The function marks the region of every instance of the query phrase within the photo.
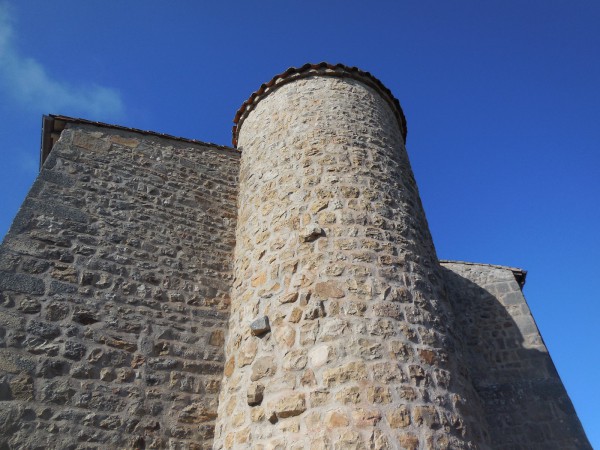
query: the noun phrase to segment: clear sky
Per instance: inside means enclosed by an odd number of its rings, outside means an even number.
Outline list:
[[[524,291],[543,336],[593,446],[600,448],[600,303],[600,155],[600,2],[589,0],[455,0],[375,1],[331,0],[198,1],[130,0],[126,1],[72,0],[0,0],[0,236],[4,235],[37,173],[42,113],[64,114],[228,145],[234,112],[254,90],[287,67],[322,61],[354,65],[374,74],[399,98],[408,120],[408,150],[440,258],[516,266],[530,271]]]

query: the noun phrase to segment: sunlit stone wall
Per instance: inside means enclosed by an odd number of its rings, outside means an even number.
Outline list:
[[[242,152],[232,300],[224,379],[220,400],[214,448],[301,448],[471,448],[474,444],[485,448],[487,436],[478,401],[462,364],[461,344],[452,331],[454,320],[445,296],[441,273],[394,110],[380,93],[358,80],[316,71],[314,75],[283,84],[261,98],[240,126],[238,147]]]

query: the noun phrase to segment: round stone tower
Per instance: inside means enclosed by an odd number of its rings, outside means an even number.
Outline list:
[[[399,103],[376,78],[355,68],[323,63],[286,71],[261,87],[238,111],[233,142],[242,152],[239,193],[235,271],[225,369],[214,448],[298,449],[361,448],[486,448],[486,432],[478,416],[479,404],[462,364],[461,346],[452,333],[453,317],[445,296],[440,269],[405,148],[406,124]]]

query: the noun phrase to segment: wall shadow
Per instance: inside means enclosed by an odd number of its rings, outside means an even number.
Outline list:
[[[450,300],[453,306],[457,325],[465,347],[465,355],[474,387],[481,400],[489,427],[492,448],[505,450],[562,449],[591,449],[589,442],[532,317],[519,285],[510,269],[476,264],[443,263],[442,267]]]

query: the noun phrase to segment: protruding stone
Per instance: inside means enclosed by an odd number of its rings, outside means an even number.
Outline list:
[[[322,301],[311,301],[305,308],[304,318],[308,320],[312,320],[320,318],[326,316],[324,306]]]
[[[290,292],[283,295],[279,298],[279,302],[283,304],[287,303],[291,303],[295,302],[298,298],[299,295],[298,292]]]
[[[250,418],[252,422],[260,422],[264,420],[265,420],[265,412],[264,408],[257,406],[251,410]]]
[[[235,359],[234,357],[230,357],[226,363],[224,369],[224,375],[227,377],[231,376],[235,367]]]
[[[335,396],[336,400],[341,403],[346,404],[358,404],[361,400],[361,395],[362,389],[357,386],[351,386],[340,389]]]
[[[27,298],[22,300],[21,301],[17,309],[23,312],[23,313],[30,314],[38,313],[41,309],[41,304],[36,300]]]
[[[185,407],[181,412],[178,417],[178,421],[184,423],[197,424],[211,421],[215,419],[216,415],[214,411],[199,403],[195,403]]]
[[[294,308],[290,314],[289,313],[288,321],[292,323],[298,323],[300,320],[302,316],[302,309],[298,308]]]
[[[128,382],[132,381],[135,377],[135,371],[132,369],[127,367],[125,368],[121,368],[117,369],[116,373],[116,377],[117,381],[122,382]]]
[[[270,327],[269,320],[267,316],[262,316],[252,322],[250,326],[252,334],[256,336],[262,335],[270,331]]]
[[[110,368],[102,368],[100,371],[100,379],[103,381],[109,382],[115,379],[114,369]]]
[[[330,394],[328,390],[324,389],[318,389],[312,392],[311,391],[310,396],[309,395],[311,407],[317,407],[326,404],[330,399]]]
[[[273,409],[276,414],[278,418],[284,418],[296,416],[302,413],[306,410],[305,394],[293,393],[280,397],[273,405]]]
[[[301,242],[309,242],[313,241],[317,239],[323,235],[323,230],[316,224],[309,224],[300,232],[299,237]]]
[[[252,383],[248,389],[247,394],[247,399],[248,405],[253,406],[260,405],[263,399],[264,385],[257,383]]]
[[[287,370],[302,370],[306,365],[308,360],[305,350],[293,350],[287,353],[283,359],[283,368]]]
[[[404,387],[400,387],[398,390],[398,394],[401,399],[408,401],[414,401],[417,397],[417,395],[414,389],[415,388],[405,386]]]

